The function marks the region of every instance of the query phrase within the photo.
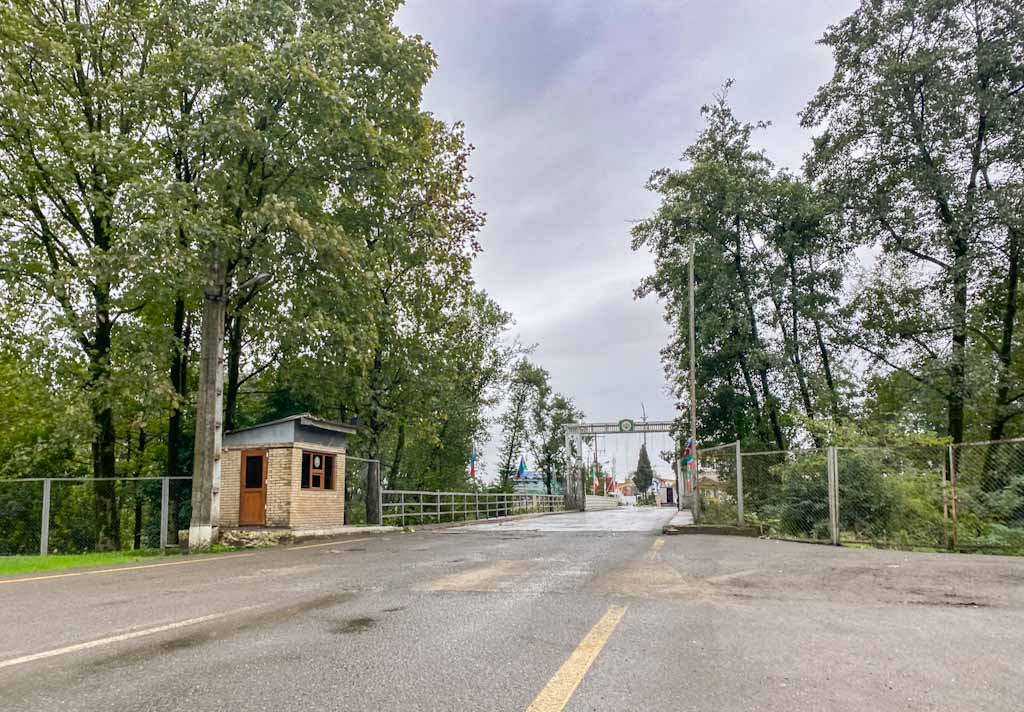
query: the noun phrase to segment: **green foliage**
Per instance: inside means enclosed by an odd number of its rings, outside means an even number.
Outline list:
[[[542,368],[534,364],[524,357],[516,363],[509,382],[506,408],[499,421],[502,429],[502,440],[499,464],[499,485],[503,491],[511,493],[518,463],[531,439],[531,426],[535,424],[537,411],[543,408],[541,400],[548,388],[549,374]]]
[[[565,449],[565,426],[583,421],[584,413],[576,407],[569,397],[553,392],[545,377],[539,387],[533,404],[532,423],[529,441],[535,467],[543,473],[545,486],[548,494],[555,493],[555,483],[564,488],[569,468],[572,461],[572,454]]]
[[[824,414],[834,419],[843,416],[844,370],[828,346],[846,254],[836,237],[830,202],[809,185],[783,173],[775,174],[769,158],[752,147],[752,135],[766,124],[746,124],[735,118],[724,92],[702,110],[707,126],[683,154],[685,169],[656,171],[647,184],[663,201],[653,216],[633,228],[633,249],[649,248],[655,255],[655,272],[640,283],[637,296],[654,294],[666,302],[666,318],[674,332],[663,356],[674,388],[681,399],[688,398],[688,308],[687,244],[695,243],[698,409],[703,440],[723,442],[739,439],[751,445],[785,448],[792,437],[800,435],[793,422],[800,418],[812,420]]]
[[[735,503],[722,501],[711,498],[702,497],[700,521],[702,525],[706,524],[713,525],[736,525],[738,522],[738,512]]]
[[[654,476],[654,471],[648,454],[646,448],[646,444],[642,444],[640,450],[636,471],[633,475],[633,481],[638,493],[644,493],[648,491],[653,484]]]
[[[19,0],[0,7],[0,287],[6,314],[0,322],[0,404],[9,415],[0,427],[0,477],[188,473],[201,301],[209,262],[220,257],[227,300],[227,423],[238,426],[303,411],[362,424],[351,445],[353,453],[385,461],[384,480],[398,486],[466,489],[469,448],[482,441],[519,347],[504,340],[512,318],[474,283],[471,270],[483,217],[473,206],[465,129],[436,119],[421,107],[422,91],[437,61],[425,39],[404,35],[393,21],[399,2],[359,0],[294,5],[273,0],[235,0],[220,4],[180,0],[133,3],[84,0],[71,10]],[[52,539],[62,551],[153,541],[153,488],[94,484],[54,493]],[[1,529],[1,550],[33,550],[39,496],[23,486],[0,503]],[[173,526],[189,521],[188,486],[173,486]]]

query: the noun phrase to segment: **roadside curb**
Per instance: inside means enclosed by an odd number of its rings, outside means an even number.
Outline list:
[[[451,528],[483,524],[508,522],[569,513],[577,510],[564,510],[555,512],[541,512],[473,520],[415,525],[408,525],[398,530],[410,533],[421,531],[441,530]]]
[[[677,525],[668,524],[663,527],[662,533],[666,535],[682,535],[689,534],[752,537],[756,538],[761,536],[760,528],[747,526],[742,527],[734,525],[701,525],[697,524]]]
[[[297,531],[293,532],[292,541],[297,543],[298,542],[321,539],[338,538],[344,538],[358,536],[377,535],[403,532],[403,528],[396,526],[366,526],[342,531],[318,530]]]

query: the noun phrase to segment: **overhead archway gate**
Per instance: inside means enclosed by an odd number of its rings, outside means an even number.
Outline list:
[[[586,510],[586,486],[584,480],[586,473],[586,466],[582,458],[584,438],[601,435],[623,435],[661,433],[675,433],[678,429],[674,421],[635,421],[631,419],[624,419],[614,422],[588,422],[565,425],[565,449],[572,464],[566,477],[565,496],[566,509]],[[681,492],[681,475],[678,455],[675,460],[676,493]],[[681,508],[681,499],[678,495],[676,499],[677,508]],[[682,450],[676,442],[677,453]]]

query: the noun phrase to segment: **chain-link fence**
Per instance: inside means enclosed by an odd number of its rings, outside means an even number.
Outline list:
[[[727,444],[698,451],[697,466],[702,495],[701,499],[700,522],[704,524],[735,524],[740,522],[737,493],[738,480],[736,475],[737,459],[737,449],[735,444]]]
[[[1024,439],[955,445],[871,446],[793,449],[785,451],[743,452],[737,443],[705,448],[698,453],[704,524],[744,523],[757,526],[772,537],[917,549],[976,551],[1024,555]]]
[[[953,534],[957,548],[999,551],[1024,555],[1024,439],[1006,441],[960,445],[950,448],[950,463],[953,473],[949,508],[956,524]]]
[[[839,541],[905,548],[940,548],[949,545],[950,518],[946,498],[949,448],[944,446],[913,446],[909,447],[870,447],[836,448],[836,464],[838,487]]]
[[[743,499],[745,520],[761,526],[770,536],[828,542],[831,536],[827,451],[818,447],[798,450],[741,453]]]

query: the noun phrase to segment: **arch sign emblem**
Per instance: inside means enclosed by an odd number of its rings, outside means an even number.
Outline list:
[[[619,431],[625,433],[632,433],[635,429],[635,423],[633,420],[626,418],[628,419],[623,419],[618,422]]]

